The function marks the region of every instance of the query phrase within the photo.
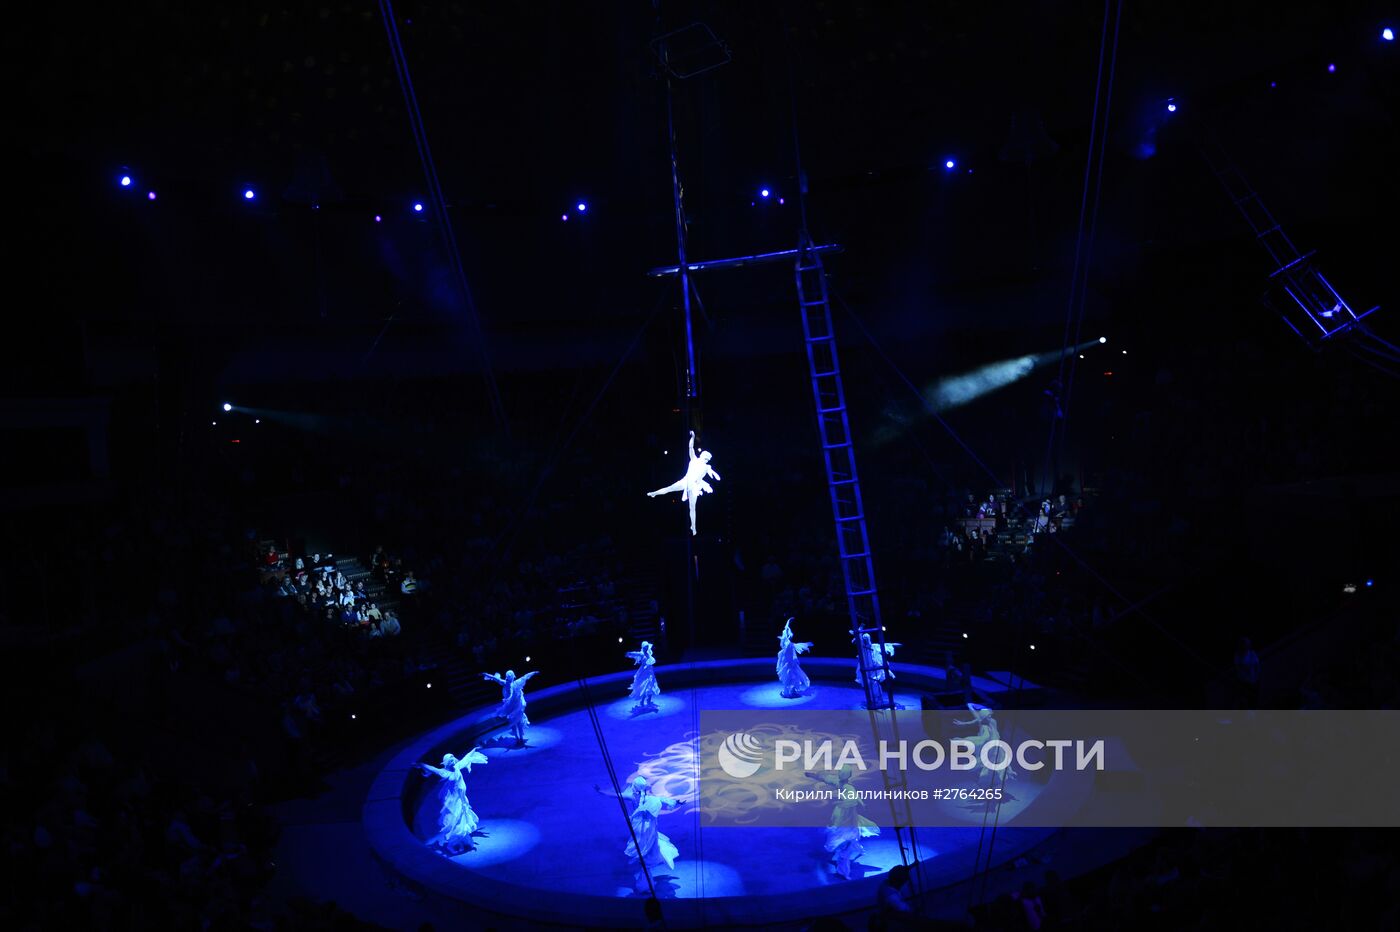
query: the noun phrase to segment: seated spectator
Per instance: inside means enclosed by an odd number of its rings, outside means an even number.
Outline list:
[[[908,885],[910,877],[910,869],[907,865],[899,864],[892,867],[877,890],[877,916],[890,927],[897,927],[914,919],[914,911],[907,898],[909,894]]]
[[[382,619],[383,615],[375,602],[370,601],[365,610],[366,617],[371,621],[377,623]]]
[[[384,636],[395,636],[399,634],[401,630],[400,624],[393,612],[386,612],[378,628]]]
[[[270,546],[263,558],[264,565],[268,568],[276,568],[281,562],[275,546]]]

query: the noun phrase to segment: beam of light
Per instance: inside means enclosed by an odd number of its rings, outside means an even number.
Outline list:
[[[231,412],[233,408],[231,403],[226,402],[222,404],[222,410],[226,412]]]
[[[963,374],[942,379],[935,386],[925,391],[926,402],[934,411],[941,412],[958,407],[1023,378],[1036,368],[1038,356],[1029,355],[992,363]]]
[[[874,431],[873,442],[878,445],[888,442],[916,425],[923,415],[931,413],[940,414],[967,404],[1026,378],[1039,369],[1059,363],[1062,353],[1057,350],[1014,357],[990,363],[958,375],[945,377],[922,391],[924,412],[912,412],[898,405],[889,405],[884,412],[886,422]],[[1073,355],[1082,358],[1084,353],[1107,340],[1101,337],[1065,349],[1066,357]]]

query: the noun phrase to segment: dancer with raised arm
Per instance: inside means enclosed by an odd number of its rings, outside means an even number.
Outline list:
[[[810,680],[801,667],[797,656],[810,650],[813,646],[813,642],[795,642],[791,626],[792,618],[788,618],[779,637],[780,645],[776,666],[777,677],[783,687],[782,696],[790,699],[802,697],[811,686]]]
[[[689,506],[690,525],[693,537],[697,532],[696,517],[696,502],[701,495],[713,493],[714,489],[705,479],[712,478],[717,481],[721,480],[720,475],[709,465],[713,454],[707,450],[697,454],[695,448],[695,433],[692,429],[689,436],[689,463],[685,475],[678,481],[670,485],[648,493],[648,497],[655,497],[677,491],[682,492],[682,501],[688,502]]]
[[[470,772],[472,764],[488,764],[488,759],[478,748],[474,748],[460,759],[451,753],[446,754],[438,767],[419,762],[418,766],[424,776],[437,776],[435,812],[425,806],[420,812],[418,830],[429,846],[443,849],[451,855],[475,847],[472,836],[479,824],[479,819],[471,807],[466,794],[463,772]]]
[[[503,688],[501,705],[497,708],[497,714],[506,718],[517,742],[517,747],[525,747],[525,730],[530,723],[525,711],[527,705],[524,695],[524,685],[539,671],[533,671],[517,678],[513,670],[507,670],[503,678],[500,674],[483,673],[483,678],[497,682]]]
[[[646,874],[641,865],[653,870],[664,865],[667,869],[674,870],[679,851],[667,836],[659,831],[658,819],[663,808],[672,809],[680,804],[676,799],[654,796],[646,779],[639,776],[621,793],[606,791],[596,784],[594,790],[602,795],[620,799],[631,804],[632,810],[629,815],[633,838],[629,838],[625,851],[627,857],[639,865],[634,880],[637,891],[646,889]]]
[[[979,781],[991,774],[1004,773],[1004,779],[1016,779],[1020,775],[1011,764],[1011,753],[1008,746],[1003,751],[1005,758],[993,760],[998,763],[1004,759],[1005,767],[995,771],[986,766],[987,758],[983,757],[982,750],[989,742],[1001,742],[998,724],[990,708],[970,701],[966,706],[975,716],[969,720],[954,720],[953,724],[961,726],[978,726],[978,732],[969,739],[983,765],[978,773]]]
[[[625,655],[633,660],[637,667],[630,689],[630,697],[638,701],[631,711],[635,713],[659,710],[653,699],[661,693],[654,672],[656,662],[653,652],[653,646],[650,642],[643,640],[638,651],[630,651]]]
[[[854,768],[848,764],[836,773],[821,774],[806,772],[806,776],[834,788],[836,801],[828,826],[825,830],[825,850],[831,854],[835,871],[845,879],[850,879],[850,866],[864,851],[861,839],[879,835],[879,825],[857,812],[865,804],[852,790],[851,785],[854,775]]]

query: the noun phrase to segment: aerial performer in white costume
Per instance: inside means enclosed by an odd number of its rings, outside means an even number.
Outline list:
[[[894,656],[896,648],[903,646],[899,643],[887,642],[882,645],[873,643],[869,634],[861,634],[856,642],[859,646],[855,681],[864,688],[868,680],[870,696],[876,707],[885,707],[889,705],[885,690],[886,672],[884,658]],[[894,674],[891,669],[888,674],[889,678],[893,678]]]
[[[425,775],[434,775],[439,779],[435,789],[437,806],[435,811],[426,806],[420,810],[418,829],[428,845],[445,849],[450,853],[473,848],[472,832],[478,827],[479,821],[467,798],[463,772],[470,772],[472,764],[485,764],[489,760],[476,747],[461,758],[449,753],[444,756],[440,768],[421,762],[417,765]]]
[[[954,724],[962,726],[978,726],[978,732],[969,739],[973,745],[979,760],[982,760],[982,748],[991,741],[1001,741],[998,724],[993,715],[993,710],[980,704],[970,702],[966,705],[975,717],[970,720],[954,720]],[[1010,749],[1005,749],[1000,752],[1005,755],[1006,766],[1000,771],[991,769],[983,764],[978,774],[979,780],[988,776],[1004,772],[1004,779],[1016,779],[1020,775],[1010,763]],[[993,763],[1000,763],[1003,757],[993,757]]]
[[[661,692],[654,673],[656,661],[653,652],[653,646],[650,642],[643,640],[638,651],[630,651],[625,655],[633,660],[637,667],[630,689],[630,697],[639,701],[633,708],[633,712],[648,711],[656,711],[658,707],[653,700]]]
[[[507,670],[503,678],[500,674],[482,673],[483,678],[497,682],[503,688],[501,705],[497,708],[497,714],[506,718],[519,746],[525,746],[525,730],[530,723],[525,711],[527,705],[524,695],[524,684],[539,671],[533,671],[517,678],[513,670]]]
[[[810,679],[802,669],[798,660],[798,655],[809,651],[813,646],[812,642],[794,642],[791,627],[792,618],[789,617],[779,637],[780,649],[777,655],[776,671],[778,679],[783,686],[782,697],[787,698],[799,698],[811,687]]]
[[[707,450],[697,454],[695,450],[695,433],[692,429],[689,436],[689,462],[686,473],[680,480],[666,487],[647,493],[650,498],[678,491],[682,493],[682,501],[688,502],[692,535],[696,535],[696,502],[701,495],[714,493],[714,488],[706,481],[708,477],[720,482],[721,476],[709,466],[712,456],[711,452]]]
[[[664,865],[667,869],[674,870],[679,851],[667,836],[659,831],[658,819],[663,808],[674,808],[680,804],[675,799],[659,797],[651,793],[649,785],[645,778],[639,776],[621,793],[608,792],[595,784],[595,791],[603,795],[624,800],[633,806],[629,816],[633,838],[629,838],[625,851],[626,856],[639,867],[635,880],[637,890],[646,888],[646,876],[641,864],[654,871]]]
[[[825,850],[831,854],[836,872],[845,879],[850,879],[850,866],[864,851],[861,839],[879,835],[879,828],[873,821],[859,814],[857,810],[865,804],[850,788],[855,770],[849,763],[838,772],[822,774],[807,772],[806,776],[824,783],[835,790],[836,804],[825,832]]]

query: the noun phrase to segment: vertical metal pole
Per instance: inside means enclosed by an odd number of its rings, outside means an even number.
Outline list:
[[[691,306],[691,288],[687,258],[685,217],[683,202],[683,189],[680,180],[674,118],[673,87],[668,71],[666,92],[667,126],[678,262],[678,277],[681,289],[686,342],[687,364],[685,391],[683,399],[683,416],[687,429],[692,430],[696,428],[696,410],[699,400],[698,375]],[[687,630],[689,643],[693,645],[696,637],[695,598],[696,558],[693,534],[687,536],[686,562],[687,580]],[[664,67],[669,65],[669,52],[665,43],[660,43],[658,50]]]

